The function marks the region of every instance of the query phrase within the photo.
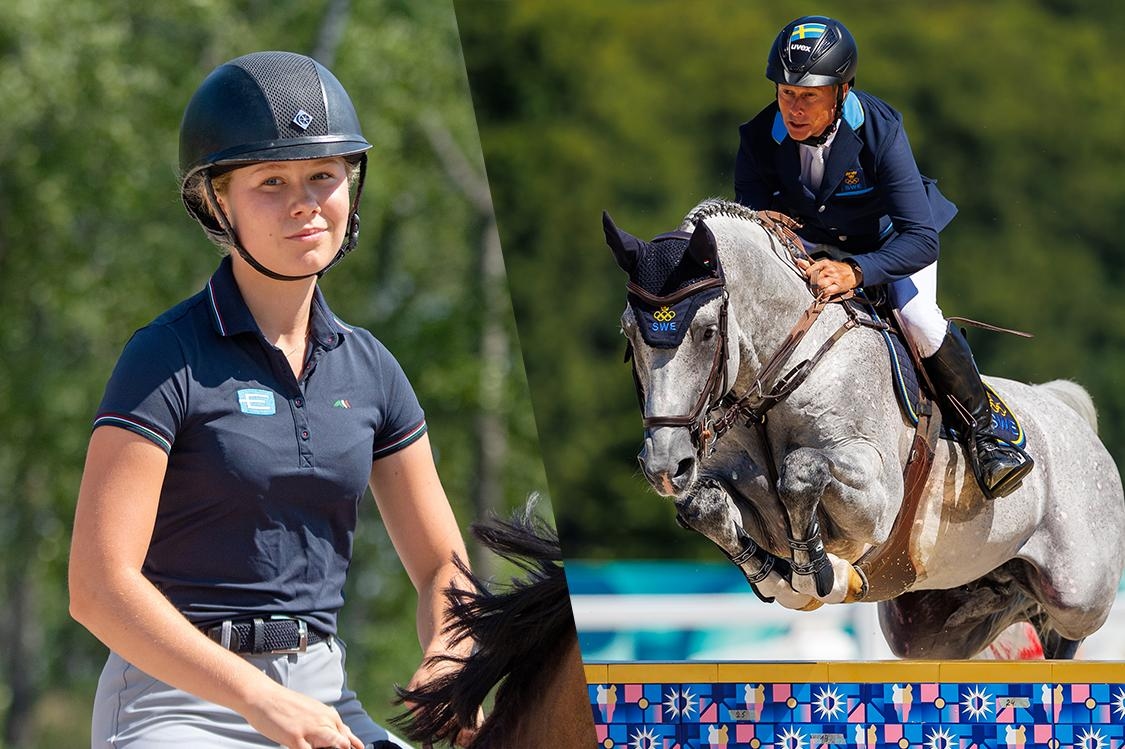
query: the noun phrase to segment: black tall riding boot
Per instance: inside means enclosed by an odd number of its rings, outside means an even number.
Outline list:
[[[922,361],[936,390],[943,418],[956,429],[972,465],[976,477],[985,496],[990,499],[1006,495],[1015,489],[1034,464],[1029,455],[1015,446],[990,436],[992,417],[989,399],[972,356],[968,342],[954,324],[950,323],[945,337],[938,351]]]

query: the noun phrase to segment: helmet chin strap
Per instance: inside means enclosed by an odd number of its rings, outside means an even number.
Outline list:
[[[796,142],[800,144],[814,147],[818,147],[824,144],[829,139],[836,129],[839,120],[838,116],[820,135],[812,136]]]
[[[239,240],[236,232],[220,205],[212,184],[209,171],[203,175],[204,185],[211,204],[216,207],[215,215],[228,240],[238,253],[254,270],[271,279],[282,281],[298,281],[313,277],[321,277],[354,249],[358,241],[359,231],[359,222],[358,207],[365,177],[367,159],[365,153],[360,162],[360,173],[356,193],[350,208],[347,232],[344,243],[330,262],[322,269],[313,273],[296,276],[280,274],[265,266],[252,256]]]
[[[359,162],[359,174],[356,186],[356,192],[350,209],[347,233],[344,244],[330,262],[315,275],[322,276],[339,262],[357,246],[360,229],[360,218],[358,212],[359,205],[365,181],[367,162],[367,154],[363,153]]]

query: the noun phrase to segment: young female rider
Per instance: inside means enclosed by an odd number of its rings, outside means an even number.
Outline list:
[[[426,655],[451,652],[441,637],[446,615],[442,591],[458,574],[451,557],[466,551],[432,461],[422,409],[399,365],[373,335],[335,319],[317,286],[317,278],[356,245],[359,205],[368,148],[348,95],[332,73],[308,57],[284,52],[260,52],[234,59],[213,71],[190,100],[181,125],[182,196],[189,211],[218,243],[231,250],[203,290],[133,334],[111,377],[94,423],[77,506],[70,565],[71,613],[111,649],[95,698],[92,747],[321,747],[406,746],[370,719],[346,684],[343,642],[335,636],[359,502],[369,484],[396,549],[418,593],[417,630]],[[414,674],[411,687],[433,678],[425,664]]]
[[[860,286],[887,285],[892,299],[941,399],[943,412],[960,434],[987,497],[1000,496],[1013,490],[1034,464],[1024,451],[989,436],[991,406],[967,342],[954,325],[947,323],[936,301],[938,234],[956,214],[956,208],[918,171],[898,112],[877,97],[853,89],[857,65],[857,49],[853,37],[839,20],[811,15],[789,22],[772,44],[765,76],[776,83],[776,101],[740,128],[741,142],[735,165],[736,201],[756,210],[777,210],[801,221],[800,236],[813,249],[842,251],[847,260],[822,259],[802,265],[811,284],[820,291],[836,295]]]

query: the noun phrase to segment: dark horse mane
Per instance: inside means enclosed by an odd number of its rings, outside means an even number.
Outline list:
[[[508,522],[494,517],[484,523],[473,523],[472,532],[488,549],[517,565],[527,576],[503,586],[490,585],[471,572],[459,557],[454,560],[471,584],[471,591],[452,587],[444,591],[453,622],[446,628],[455,643],[471,637],[477,645],[470,657],[436,656],[435,661],[458,664],[459,668],[414,691],[395,686],[400,702],[412,703],[411,708],[391,721],[413,741],[453,741],[461,727],[474,725],[478,709],[498,683],[493,709],[471,745],[475,749],[499,746],[516,731],[516,723],[537,699],[552,669],[576,635],[557,534],[532,512],[534,502],[530,502]]]

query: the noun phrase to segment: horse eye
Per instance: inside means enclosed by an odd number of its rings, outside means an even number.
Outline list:
[[[706,341],[710,340],[714,337],[717,332],[717,327],[713,325],[706,327],[703,332],[702,340]]]

